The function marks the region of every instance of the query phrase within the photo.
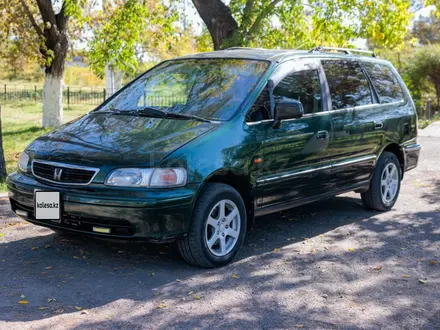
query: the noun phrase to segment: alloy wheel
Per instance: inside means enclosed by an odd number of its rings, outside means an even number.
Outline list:
[[[223,199],[214,206],[209,213],[205,228],[205,242],[210,252],[216,256],[222,257],[230,253],[237,243],[240,235],[241,219],[239,210],[235,203],[227,199]]]
[[[398,192],[399,182],[399,172],[396,165],[393,163],[388,163],[383,170],[381,177],[381,194],[382,200],[385,205],[390,205],[395,198]]]

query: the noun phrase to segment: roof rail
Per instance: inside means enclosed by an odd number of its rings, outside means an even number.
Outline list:
[[[254,49],[265,50],[264,48],[260,48],[246,47],[231,47],[229,48],[224,49],[227,50],[250,50]]]
[[[356,49],[343,48],[331,47],[325,47],[317,46],[319,47],[315,47],[308,52],[313,53],[314,51],[321,52],[332,52],[330,51],[342,52],[348,55],[352,55],[353,52],[356,53],[368,54],[372,56],[373,57],[377,57],[376,53],[372,52],[372,51]]]

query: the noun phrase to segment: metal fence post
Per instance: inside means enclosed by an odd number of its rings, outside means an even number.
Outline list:
[[[431,118],[431,99],[428,99],[426,105],[426,115],[428,120],[432,119]]]
[[[104,87],[103,92],[103,100],[105,103],[106,97],[106,90]]]
[[[69,106],[70,104],[70,87],[67,87],[67,102]]]
[[[7,97],[7,86],[8,85],[4,84],[4,98],[6,101]]]

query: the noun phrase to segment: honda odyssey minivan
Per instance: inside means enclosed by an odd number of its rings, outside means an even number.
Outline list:
[[[417,166],[420,148],[416,141],[417,121],[414,103],[402,79],[389,62],[376,58],[373,53],[342,49],[318,48],[307,51],[232,48],[225,50],[186,56],[160,63],[133,81],[93,111],[33,141],[20,156],[17,171],[9,175],[7,182],[12,211],[29,222],[63,232],[73,232],[111,238],[140,239],[159,242],[176,241],[182,256],[188,263],[202,267],[217,267],[230,262],[237,253],[254,218],[351,191],[359,192],[366,207],[378,211],[390,210],[397,200],[403,173]]]

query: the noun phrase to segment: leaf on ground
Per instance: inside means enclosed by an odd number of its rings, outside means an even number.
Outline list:
[[[168,306],[164,303],[157,305],[156,308],[159,309],[167,308]]]
[[[311,253],[315,253],[317,251],[314,249],[315,248],[311,249]]]
[[[82,309],[82,307],[78,306],[74,306],[74,307],[77,311],[81,311]]]
[[[377,266],[373,269],[376,271],[381,271],[382,270],[382,266]]]
[[[19,299],[18,304],[28,304],[30,303],[26,300],[20,300]]]
[[[81,259],[77,256],[73,256],[73,259]]]
[[[88,314],[88,311],[84,310],[80,312],[82,313],[80,314]]]
[[[55,302],[56,302],[56,299],[54,298],[48,298],[47,301],[48,303]]]
[[[421,284],[425,284],[428,282],[424,279],[418,279],[418,282]]]
[[[241,278],[237,275],[235,274],[234,274],[233,273],[231,277],[235,279]]]
[[[280,252],[279,251],[279,249],[278,248],[274,248],[273,252],[276,253]]]
[[[45,269],[49,270],[53,268],[52,266],[47,266],[49,267],[45,267]]]
[[[23,293],[20,297],[20,298],[24,299],[25,297],[25,295]]]
[[[39,307],[39,310],[45,310],[49,308],[50,307]]]
[[[436,260],[432,260],[428,263],[431,265],[436,265],[437,263],[437,261]]]
[[[47,246],[46,244],[44,248],[47,249],[51,247],[50,243],[49,245],[48,243]]]
[[[302,324],[296,324],[295,327],[298,328],[304,328],[304,325]]]
[[[349,248],[348,249],[349,252],[354,252],[355,250],[355,249],[351,247]]]
[[[36,247],[33,247],[30,249],[34,251],[38,249],[38,246],[34,246]]]
[[[403,278],[409,278],[409,275],[403,275]]]
[[[202,298],[198,295],[194,295],[193,298],[194,296],[194,300],[199,300]]]

